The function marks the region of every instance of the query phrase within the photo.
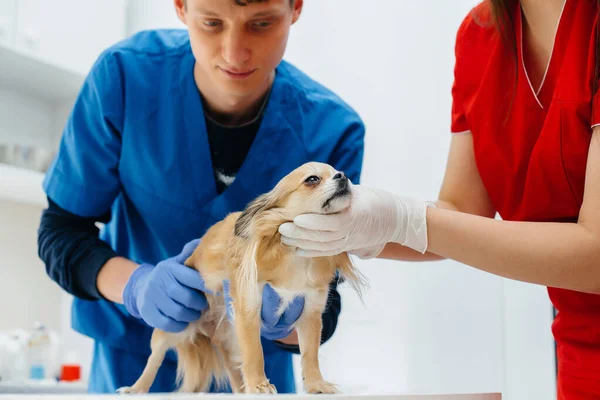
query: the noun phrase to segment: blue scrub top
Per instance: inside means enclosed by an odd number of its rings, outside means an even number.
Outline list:
[[[241,210],[255,197],[270,190],[282,177],[303,163],[310,161],[326,162],[345,172],[355,184],[359,182],[363,156],[364,125],[357,113],[336,95],[284,60],[278,67],[269,101],[259,130],[247,156],[233,183],[221,194],[217,194],[201,98],[193,74],[195,60],[191,51],[188,34],[186,30],[155,30],[141,32],[111,47],[101,54],[85,81],[63,133],[57,157],[46,175],[43,186],[48,196],[64,209],[82,216],[99,216],[110,210],[113,216],[101,232],[101,237],[119,254],[139,263],[155,263],[180,253],[185,243],[203,235],[208,228],[231,212]],[[75,298],[73,304],[72,326],[75,330],[95,340],[90,382],[90,392],[113,392],[119,387],[132,385],[139,376],[150,352],[149,346],[152,329],[143,322],[130,316],[122,305],[102,300],[92,301]],[[280,392],[295,392],[291,354],[267,340],[263,340],[267,376]],[[176,355],[171,351],[151,391],[173,391]]]

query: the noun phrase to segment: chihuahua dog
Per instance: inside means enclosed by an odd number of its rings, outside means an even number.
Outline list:
[[[179,333],[170,333],[155,329],[151,339],[151,353],[142,374],[133,386],[119,389],[119,393],[146,393],[152,384],[168,350],[174,347],[178,356],[178,384],[180,392],[206,392],[214,381],[218,385],[229,383],[233,393],[276,393],[276,389],[267,379],[264,369],[264,358],[260,337],[262,290],[267,282],[281,296],[282,303],[278,312],[283,313],[295,296],[304,296],[305,302],[303,313],[294,326],[298,337],[304,388],[307,393],[337,393],[337,387],[322,378],[318,358],[322,327],[322,316],[328,296],[329,284],[338,275],[361,295],[362,287],[367,284],[346,253],[330,257],[305,258],[295,255],[295,250],[282,243],[278,227],[298,215],[306,213],[337,213],[351,206],[352,196],[351,183],[343,173],[326,164],[313,162],[304,164],[287,175],[269,192],[258,197],[241,212],[232,213],[209,229],[184,265],[197,270],[204,280],[209,307],[198,320]],[[228,317],[226,299],[231,298],[230,310],[232,315]]]

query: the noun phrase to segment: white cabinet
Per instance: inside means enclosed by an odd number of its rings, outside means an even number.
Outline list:
[[[86,74],[98,55],[107,47],[124,37],[125,31],[125,0],[19,0],[15,28],[15,41],[17,50],[59,67],[82,74]]]
[[[14,45],[15,35],[15,24],[16,14],[17,0],[0,0],[0,45],[5,46],[10,46]]]
[[[0,146],[4,143],[35,146],[51,151],[56,150],[58,140],[68,114],[65,110],[70,110],[93,63],[106,48],[123,39],[126,34],[126,0],[0,0]],[[14,168],[8,169],[2,163],[10,163],[0,157],[0,199],[15,200],[20,203],[41,204],[45,199],[41,190],[41,173]]]
[[[0,0],[0,62],[0,68],[4,76],[0,76],[0,89],[22,83],[12,78],[24,72],[19,70],[19,64],[29,66],[37,61],[39,69],[48,68],[78,75],[85,76],[94,62],[103,50],[122,39],[126,36],[126,0]]]

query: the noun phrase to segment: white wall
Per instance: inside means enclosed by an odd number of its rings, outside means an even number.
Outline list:
[[[160,28],[186,28],[177,17],[174,6],[174,2],[168,0],[162,1],[148,0],[128,0],[127,5],[127,17],[126,15],[127,27],[126,32],[130,34],[140,30]]]
[[[47,278],[45,268],[37,255],[37,232],[32,227],[38,224],[42,209],[7,201],[0,201],[0,268],[0,310],[2,310],[0,320],[0,331],[9,331],[17,328],[22,329],[31,329],[36,321],[43,323],[53,330],[58,332],[61,327],[60,317],[55,311],[61,302],[62,290],[53,282]]]
[[[363,307],[353,293],[343,290],[343,312],[336,336],[322,348],[322,363],[325,376],[334,381],[361,391],[376,392],[502,392],[507,399],[555,398],[553,382],[554,366],[550,329],[551,309],[544,288],[505,280],[449,261],[417,264],[372,260],[359,264],[372,283]],[[292,30],[286,58],[338,93],[358,111],[367,124],[367,133],[363,183],[423,199],[435,199],[443,176],[448,149],[455,32],[462,19],[477,0],[423,2],[390,0],[328,0],[305,2],[303,15]],[[172,2],[160,0],[134,0],[130,2],[129,32],[158,27],[182,27],[173,10]]]

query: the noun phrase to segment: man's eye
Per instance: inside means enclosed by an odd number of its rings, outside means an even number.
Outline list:
[[[204,25],[210,28],[214,28],[218,27],[222,25],[222,23],[221,21],[213,20],[209,20],[203,22]]]
[[[269,27],[272,23],[268,21],[258,21],[253,23],[253,26],[257,28],[262,29]]]
[[[320,182],[320,178],[316,176],[312,175],[314,176],[309,176],[309,177],[305,179],[305,183],[309,184],[310,185],[315,185],[319,183]]]

